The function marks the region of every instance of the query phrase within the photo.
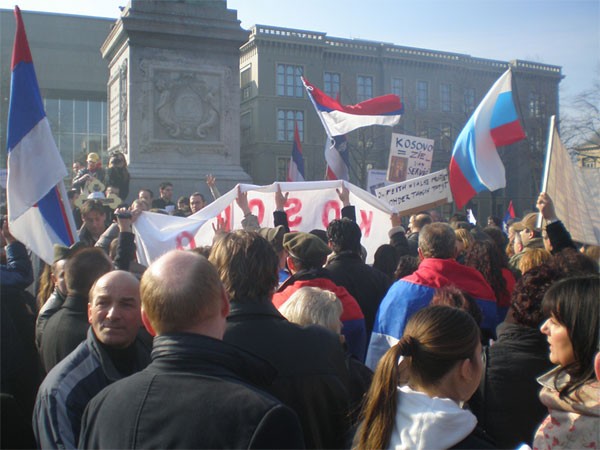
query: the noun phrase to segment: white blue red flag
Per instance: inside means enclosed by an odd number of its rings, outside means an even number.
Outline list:
[[[74,222],[64,186],[63,179],[67,175],[67,171],[54,141],[44,109],[23,22],[19,8],[15,6],[16,29],[12,60],[12,74],[7,136],[8,163],[7,188],[8,218],[11,233],[47,263],[53,263],[53,244],[72,245],[77,239]]]
[[[507,210],[503,218],[503,228],[504,232],[508,234],[508,222],[510,219],[514,219],[516,217],[513,205],[512,200],[510,200]]]
[[[325,180],[342,180],[349,181],[349,169],[350,165],[349,158],[349,154],[347,144],[347,140],[345,134],[331,138],[327,137],[325,145],[325,158],[327,163],[326,176]]]
[[[403,104],[398,96],[390,94],[370,99],[355,105],[343,105],[337,100],[330,97],[303,78],[302,79],[308,94],[324,126],[328,136],[332,137],[346,134],[358,128],[374,125],[394,126],[398,123],[403,112]]]
[[[287,182],[305,181],[304,163],[297,123],[294,123],[294,140],[293,144],[292,153],[288,170]]]
[[[457,208],[461,209],[475,194],[486,190],[493,191],[506,187],[505,170],[503,164],[497,151],[497,147],[513,144],[525,138],[525,133],[520,123],[514,103],[511,85],[511,72],[509,68],[495,83],[479,105],[461,132],[454,146],[449,168],[449,177],[451,189]]]

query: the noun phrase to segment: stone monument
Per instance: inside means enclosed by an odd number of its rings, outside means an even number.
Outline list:
[[[227,9],[226,0],[130,0],[101,48],[102,55],[109,63],[108,98],[108,151],[121,150],[127,157],[131,178],[130,199],[135,197],[139,188],[148,186],[158,197],[158,183],[170,180],[174,185],[175,196],[189,194],[195,191],[203,192],[208,201],[211,197],[204,179],[208,173],[213,174],[221,191],[225,192],[239,182],[250,182],[250,177],[240,168],[240,117],[239,48],[248,39],[248,33],[241,28],[236,11]]]

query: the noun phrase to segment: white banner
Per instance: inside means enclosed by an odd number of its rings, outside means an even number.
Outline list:
[[[342,204],[336,191],[345,184],[350,193],[350,203],[355,206],[357,222],[362,232],[362,244],[368,251],[367,262],[372,262],[375,251],[381,245],[388,242],[387,232],[390,227],[390,215],[393,211],[388,205],[367,192],[347,182],[337,180],[331,181],[297,182],[275,183],[269,186],[239,185],[242,192],[248,192],[248,201],[250,209],[257,217],[261,227],[273,227],[274,195],[279,184],[283,193],[290,192],[285,208],[291,230],[308,232],[313,229],[326,229],[330,221],[341,217]],[[174,249],[187,249],[211,244],[214,236],[213,226],[220,220],[224,223],[227,230],[240,229],[243,215],[236,203],[237,191],[236,187],[200,211],[187,218],[169,216],[155,213],[145,212],[135,221],[134,228],[137,238],[138,261],[146,265],[168,251]]]
[[[450,189],[447,168],[443,170],[427,175],[400,183],[377,189],[376,192],[377,198],[387,202],[393,208],[397,209],[402,215],[406,215],[452,202],[452,195]]]
[[[426,175],[430,173],[434,147],[434,140],[394,133],[392,133],[388,166],[387,179],[392,182],[401,182]]]

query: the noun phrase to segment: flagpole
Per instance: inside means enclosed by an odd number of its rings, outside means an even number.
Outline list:
[[[554,134],[555,126],[555,115],[551,115],[549,128],[546,154],[544,171],[542,179],[540,192],[546,192],[548,182],[550,165],[552,154],[552,150]],[[537,220],[537,225],[539,229],[542,224],[542,218],[540,214]]]

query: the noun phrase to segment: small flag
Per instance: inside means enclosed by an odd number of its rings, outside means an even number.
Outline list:
[[[512,200],[510,200],[509,205],[505,214],[503,218],[503,229],[506,234],[508,234],[508,221],[515,218],[516,216],[513,205]]]
[[[78,240],[74,222],[62,179],[67,175],[67,171],[54,141],[44,109],[23,22],[19,8],[15,6],[16,29],[12,60],[12,73],[7,135],[8,166],[7,187],[8,219],[12,234],[47,263],[53,263],[53,243],[69,246]]]
[[[292,153],[289,166],[288,173],[287,181],[291,182],[298,181],[305,181],[304,168],[304,163],[301,145],[298,131],[297,122],[294,125],[294,140],[292,149]]]
[[[497,151],[497,147],[512,144],[525,138],[525,134],[519,121],[513,99],[511,84],[511,72],[509,68],[495,83],[479,105],[461,132],[454,146],[449,168],[451,190],[458,209],[462,208],[475,194],[487,190],[494,191],[506,186],[505,169]]]
[[[330,97],[303,78],[302,79],[307,93],[321,120],[328,136],[332,137],[346,134],[358,128],[373,125],[379,125],[392,126],[398,123],[403,112],[403,104],[398,96],[390,94],[370,99],[355,105],[343,105],[338,101]]]
[[[467,209],[467,219],[470,224],[475,225],[477,224],[477,221],[473,213],[472,209]]]
[[[348,149],[346,135],[341,135],[331,138],[327,137],[325,145],[325,158],[327,163],[326,180],[342,180],[349,181],[349,166],[350,166]]]

